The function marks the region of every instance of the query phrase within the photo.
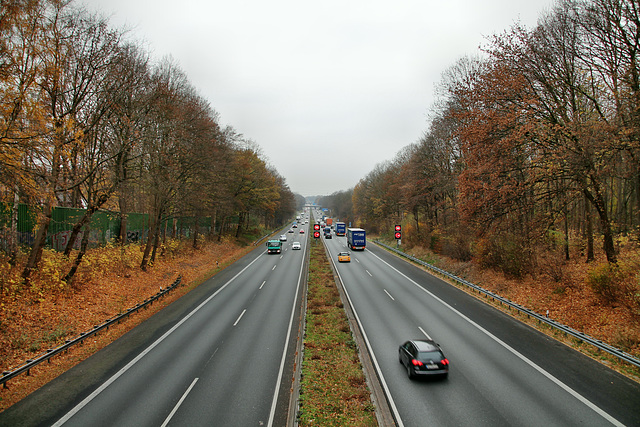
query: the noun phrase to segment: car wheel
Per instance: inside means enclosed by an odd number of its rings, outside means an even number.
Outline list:
[[[410,365],[408,365],[407,368],[407,372],[409,379],[413,379],[414,377],[414,373]]]

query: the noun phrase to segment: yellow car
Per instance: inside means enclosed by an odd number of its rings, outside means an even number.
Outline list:
[[[350,253],[348,252],[340,252],[338,255],[338,261],[341,262],[350,262]]]

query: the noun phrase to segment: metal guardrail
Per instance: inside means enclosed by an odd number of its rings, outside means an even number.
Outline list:
[[[378,241],[373,242],[427,268],[460,284],[472,289],[485,296],[501,303],[543,323],[564,333],[572,336],[635,366],[640,368],[640,360],[632,355],[608,344],[549,318],[520,305],[468,281],[458,277],[448,272],[390,246]]]
[[[181,275],[173,283],[166,288],[162,289],[156,294],[133,307],[98,325],[89,331],[80,333],[77,337],[65,341],[65,343],[53,349],[49,349],[43,354],[34,359],[27,360],[24,364],[12,371],[4,371],[0,379],[0,383],[6,388],[6,384],[10,379],[14,378],[23,373],[30,374],[30,369],[45,361],[49,361],[54,356],[66,351],[72,346],[82,342],[86,339],[115,324],[143,308],[145,308],[181,284]]]

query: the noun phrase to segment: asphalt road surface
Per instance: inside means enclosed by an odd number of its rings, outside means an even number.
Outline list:
[[[0,415],[0,426],[37,425],[92,426],[240,426],[284,425],[286,421],[293,371],[293,360],[300,316],[301,300],[304,296],[307,266],[305,259],[307,239],[296,229],[284,244],[282,254],[267,254],[263,243],[250,253],[124,336]],[[302,243],[302,250],[290,250],[294,239]]]
[[[369,242],[365,251],[351,251],[351,263],[337,263],[338,252],[347,250],[345,237],[335,236],[331,239],[324,239],[363,329],[398,424],[406,426],[503,426],[567,426],[640,425],[640,389],[638,384],[497,310]],[[404,367],[398,360],[398,348],[405,340],[431,338],[440,344],[451,364],[448,379],[410,380]]]

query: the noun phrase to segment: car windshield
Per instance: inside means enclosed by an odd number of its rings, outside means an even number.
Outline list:
[[[440,352],[436,351],[432,351],[428,352],[419,352],[418,355],[418,359],[421,360],[427,360],[440,361],[442,358]]]

